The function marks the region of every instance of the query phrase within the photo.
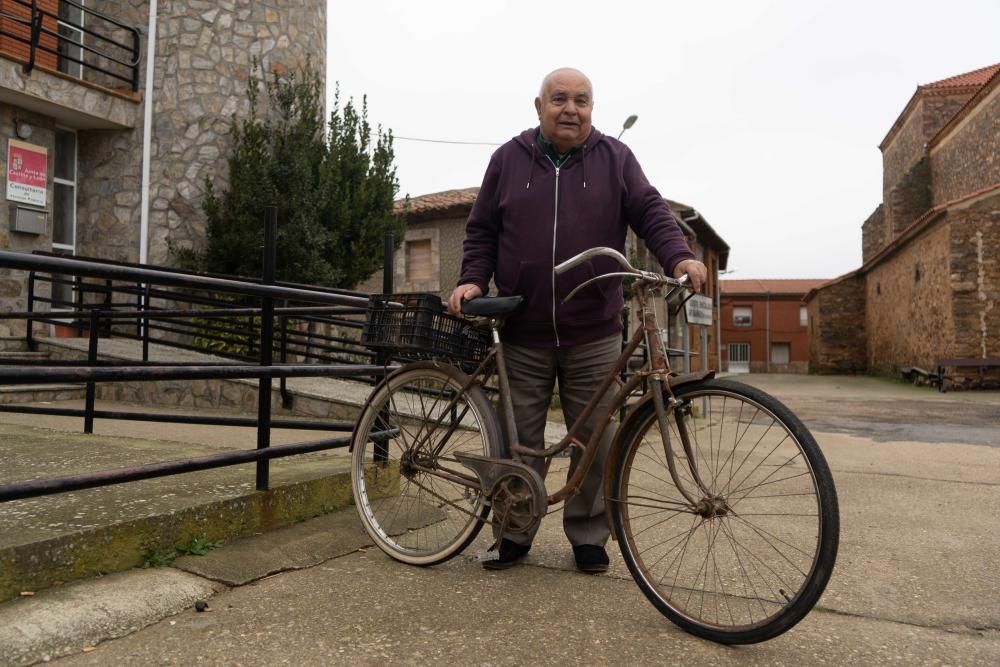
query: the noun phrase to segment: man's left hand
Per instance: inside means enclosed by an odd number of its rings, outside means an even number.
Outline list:
[[[672,276],[679,279],[685,272],[689,275],[692,287],[696,292],[700,292],[707,280],[708,271],[706,266],[700,261],[693,259],[688,259],[682,261],[676,265]]]

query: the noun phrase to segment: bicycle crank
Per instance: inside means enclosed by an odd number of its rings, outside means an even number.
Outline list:
[[[547,507],[547,495],[542,478],[534,469],[522,463],[511,460],[491,458],[469,453],[455,452],[454,458],[477,474],[481,487],[491,503],[496,521],[509,532],[522,533],[530,531],[545,515]]]

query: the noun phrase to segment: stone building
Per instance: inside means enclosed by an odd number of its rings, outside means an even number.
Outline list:
[[[810,369],[819,372],[890,372],[903,367],[935,368],[938,358],[988,358],[1000,355],[1000,165],[1000,64],[919,86],[879,146],[883,155],[883,200],[862,226],[863,266],[810,292],[806,297],[810,319]]]
[[[264,71],[296,69],[310,58],[322,73],[325,61],[326,7],[325,0],[159,0],[40,0],[37,4],[41,38],[31,47],[30,2],[0,0],[0,158],[9,169],[12,151],[44,156],[47,171],[41,199],[32,204],[12,196],[7,168],[0,191],[0,248],[27,251],[41,250],[122,261],[170,264],[168,241],[182,249],[203,245],[205,224],[201,208],[206,177],[224,183],[232,117],[247,113],[246,83],[255,57]],[[0,276],[0,309],[21,310],[26,304],[21,275]],[[16,219],[28,211],[41,226],[30,231]]]
[[[478,186],[424,195],[396,202],[396,213],[406,217],[406,231],[401,247],[395,251],[393,259],[393,292],[425,291],[438,293],[445,300],[456,285],[460,272],[466,221],[479,191]],[[696,255],[709,269],[708,283],[703,290],[703,294],[714,295],[712,303],[718,304],[718,272],[726,269],[729,247],[701,215],[690,206],[667,200]],[[671,329],[671,345],[686,352],[679,357],[680,367],[697,370],[703,367],[718,368],[719,350],[717,307],[711,306],[712,325],[685,325],[682,319],[675,320]],[[627,244],[633,261],[641,266],[662,270],[630,230]],[[359,290],[376,293],[382,291],[383,274],[380,270],[359,286]]]
[[[805,279],[721,280],[720,324],[723,359],[721,369],[732,373],[751,372],[785,372],[804,373],[808,371],[809,345],[807,307],[802,299],[809,291],[824,284],[825,280]]]

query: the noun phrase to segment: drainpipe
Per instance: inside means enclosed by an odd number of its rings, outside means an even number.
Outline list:
[[[769,290],[766,294],[765,328],[766,344],[765,355],[766,363],[766,372],[770,373],[771,351],[769,320],[770,308],[770,294]]]
[[[718,372],[722,372],[721,363],[721,298],[720,273],[718,270],[718,265],[716,262],[715,283],[716,325],[717,358],[716,369]]]
[[[157,23],[157,0],[150,0],[147,34],[147,43],[145,77],[143,136],[141,194],[139,263],[146,264],[148,257],[149,200],[151,147],[155,46]]]

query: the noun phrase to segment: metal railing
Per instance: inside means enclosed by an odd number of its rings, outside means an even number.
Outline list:
[[[140,34],[138,29],[72,0],[60,0],[60,5],[77,10],[82,17],[86,14],[91,27],[84,26],[82,18],[79,22],[52,13],[38,6],[37,0],[7,0],[9,10],[0,12],[0,35],[28,46],[28,58],[24,65],[25,74],[30,73],[35,66],[39,52],[51,54],[60,62],[77,64],[80,68],[80,79],[88,80],[83,71],[98,73],[129,85],[132,91],[139,90]],[[124,34],[123,39],[114,33]]]
[[[265,227],[265,276],[261,282],[113,262],[88,261],[58,256],[0,251],[0,267],[28,272],[28,311],[1,313],[0,319],[26,319],[30,342],[32,327],[39,322],[86,327],[89,336],[87,361],[37,362],[18,361],[16,367],[0,366],[0,384],[16,385],[73,382],[87,384],[83,410],[42,406],[2,405],[0,411],[83,417],[85,432],[92,432],[94,419],[121,419],[211,425],[257,427],[257,449],[44,480],[36,480],[0,485],[0,502],[255,461],[257,489],[266,490],[269,485],[269,459],[348,446],[350,435],[280,446],[270,447],[271,427],[350,432],[354,424],[271,418],[271,380],[293,377],[356,378],[371,382],[392,369],[385,360],[343,336],[295,333],[290,325],[275,339],[275,325],[295,320],[339,323],[360,330],[368,299],[360,293],[273,283],[274,243],[277,221],[276,209],[269,209]],[[193,416],[138,412],[99,411],[95,409],[96,383],[250,378],[259,380],[257,417]],[[177,337],[192,336],[191,329],[212,329],[211,322],[248,318],[259,321],[247,329],[250,354],[232,354],[232,361],[180,363],[150,362],[149,341],[168,342],[155,336],[156,330]],[[144,351],[143,363],[99,360],[97,354],[99,337],[108,336],[142,339]],[[56,313],[34,311],[34,304],[68,305],[38,293],[38,286],[47,281],[50,285],[74,285],[73,309]],[[275,351],[283,358],[293,349],[310,364],[274,363]],[[175,323],[199,319],[204,321],[188,329]],[[195,348],[179,340],[172,340],[175,347]],[[275,309],[275,301],[291,304]],[[171,307],[154,306],[157,299]],[[355,315],[353,320],[333,316]]]

